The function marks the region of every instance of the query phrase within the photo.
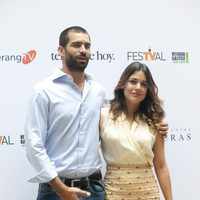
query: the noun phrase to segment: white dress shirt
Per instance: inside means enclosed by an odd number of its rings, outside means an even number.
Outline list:
[[[93,80],[89,74],[86,74],[84,88],[82,92],[80,92],[79,88],[73,81],[71,75],[65,73],[60,69],[56,69],[52,76],[33,87],[29,100],[25,124],[26,148],[28,158],[30,162],[36,170],[36,175],[29,179],[28,181],[41,183],[50,181],[57,176],[68,178],[80,178],[91,174],[101,167],[101,161],[99,153],[99,123],[100,111],[105,95],[104,89],[98,83]]]

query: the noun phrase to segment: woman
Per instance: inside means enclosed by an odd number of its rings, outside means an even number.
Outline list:
[[[161,134],[157,134],[158,130],[156,125],[161,122],[165,115],[164,111],[161,106],[161,101],[158,96],[158,89],[147,66],[138,62],[133,62],[125,69],[114,91],[114,98],[111,100],[109,108],[102,108],[101,113],[100,131],[102,146],[102,152],[107,165],[107,171],[105,176],[106,200],[134,200],[139,199],[141,200],[160,199],[159,192],[156,179],[153,172],[152,167],[154,167],[156,176],[163,194],[166,200],[172,200],[172,193],[170,177],[164,153],[164,139]]]

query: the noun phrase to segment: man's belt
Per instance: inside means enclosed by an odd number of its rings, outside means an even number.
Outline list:
[[[90,187],[90,185],[91,181],[95,181],[95,180],[97,181],[101,179],[102,179],[102,175],[100,170],[92,174],[87,177],[80,178],[74,179],[69,179],[61,177],[61,179],[67,186],[72,187],[77,187],[83,189]]]

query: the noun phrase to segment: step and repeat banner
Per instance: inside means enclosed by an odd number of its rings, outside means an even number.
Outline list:
[[[200,17],[200,2],[196,0],[154,0],[150,1],[146,0],[137,1],[133,0],[120,1],[113,0],[87,1],[77,0],[70,1],[62,0],[37,0],[33,1],[29,0],[1,0],[0,5],[0,90],[1,94],[0,101],[0,200],[35,200],[37,192],[37,184],[26,183],[26,179],[32,176],[34,172],[27,160],[25,150],[26,143],[23,130],[28,96],[32,86],[50,75],[56,68],[61,66],[61,61],[57,51],[59,33],[69,26],[76,25],[83,26],[90,34],[92,42],[92,55],[87,71],[93,74],[96,80],[105,87],[108,98],[112,98],[114,87],[125,67],[133,61],[139,61],[148,65],[159,88],[159,95],[163,99],[169,125],[169,131],[166,140],[166,155],[171,175],[174,198],[176,200],[199,200],[200,157],[198,154],[200,150],[200,128],[199,124],[200,102],[200,85],[199,81],[200,67],[199,61],[200,33],[199,21]]]

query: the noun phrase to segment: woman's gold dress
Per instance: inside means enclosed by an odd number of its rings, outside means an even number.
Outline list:
[[[151,200],[160,199],[157,181],[154,175],[153,168],[153,159],[154,155],[152,150],[155,140],[155,133],[149,127],[147,124],[141,121],[136,122],[134,121],[131,126],[123,113],[116,121],[113,121],[109,112],[109,108],[102,108],[101,112],[100,131],[101,142],[102,150],[103,155],[106,162],[107,166],[106,172],[104,180],[106,192],[106,200]]]

